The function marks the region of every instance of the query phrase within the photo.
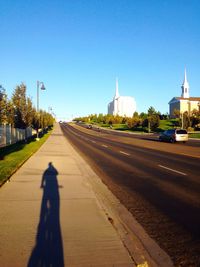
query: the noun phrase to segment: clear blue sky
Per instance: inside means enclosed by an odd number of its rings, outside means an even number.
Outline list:
[[[93,113],[107,113],[107,104],[112,100],[115,90],[115,77],[119,78],[119,95],[133,96],[137,103],[137,112],[146,112],[151,105],[163,113],[168,112],[168,102],[172,97],[181,95],[181,86],[183,79],[185,65],[186,66],[191,96],[200,96],[200,0],[194,0],[61,0],[0,0],[0,34],[1,38],[0,49],[0,82],[10,96],[15,86],[23,82],[27,85],[28,94],[36,105],[36,80],[43,81],[47,90],[40,93],[40,108],[47,110],[50,105],[59,119],[67,119],[71,117],[87,115]]]

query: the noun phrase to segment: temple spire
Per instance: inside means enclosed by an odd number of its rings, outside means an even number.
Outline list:
[[[182,93],[181,97],[185,98],[189,98],[189,84],[187,80],[186,67],[185,69],[184,78],[183,83],[181,87],[182,89]]]
[[[116,78],[116,89],[114,99],[118,98],[119,96],[118,83],[118,78]]]

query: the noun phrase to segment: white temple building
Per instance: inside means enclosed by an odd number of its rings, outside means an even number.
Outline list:
[[[187,80],[187,77],[186,70],[185,70],[183,83],[181,87],[182,91],[181,97],[174,97],[170,100],[169,105],[169,112],[170,118],[174,118],[176,117],[174,113],[175,110],[180,112],[180,115],[187,111],[190,116],[191,114],[194,109],[200,111],[200,97],[190,97],[189,90],[189,84]]]
[[[108,114],[115,115],[113,116],[117,115],[121,116],[132,117],[134,113],[136,110],[136,102],[134,98],[129,96],[121,96],[119,95],[118,84],[118,79],[116,79],[116,88],[115,95],[113,99],[113,101],[108,104]]]

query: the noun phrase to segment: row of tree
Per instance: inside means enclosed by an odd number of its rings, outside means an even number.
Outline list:
[[[185,113],[180,113],[180,111],[175,109],[174,112],[175,117],[179,119],[179,126],[185,129],[191,129],[189,128],[196,129],[200,129],[200,110],[194,109],[192,110],[190,114],[189,113],[188,111],[183,112]]]
[[[42,110],[37,111],[33,104],[31,97],[27,97],[27,88],[25,84],[21,83],[20,85],[16,86],[10,100],[7,96],[6,91],[1,85],[0,88],[0,124],[11,124],[15,128],[26,129],[24,128],[31,127],[36,130],[40,128],[44,129],[45,128],[53,125],[54,119],[52,115]]]
[[[121,116],[117,115],[116,116],[108,114],[106,115],[101,114],[97,115],[98,114],[92,114],[88,116],[75,118],[74,121],[80,121],[88,123],[95,123],[108,125],[117,124],[126,124],[129,129],[132,129],[143,128],[143,130],[151,131],[155,131],[159,128],[161,120],[165,120],[169,119],[169,115],[167,114],[162,114],[158,111],[156,111],[154,107],[151,106],[148,110],[147,113],[142,112],[142,113],[135,112],[132,117]],[[175,111],[175,113],[176,119],[171,120],[173,126],[175,127],[179,127],[187,129],[191,128],[196,129],[200,128],[200,112],[196,110],[193,110],[190,115],[186,112],[182,114],[178,113],[178,111]]]
[[[160,118],[161,119],[166,118],[169,116],[167,115],[161,115],[161,113],[157,111],[152,107],[151,106],[148,110],[148,114],[143,112],[139,114],[138,112],[135,112],[131,118],[129,117],[116,115],[116,116],[108,114],[106,115],[101,114],[97,115],[98,114],[92,114],[88,116],[84,117],[75,118],[74,121],[90,122],[102,124],[110,124],[108,125],[117,124],[126,124],[128,128],[133,129],[137,128],[142,126],[144,128],[148,128],[148,130],[155,130],[159,125]]]

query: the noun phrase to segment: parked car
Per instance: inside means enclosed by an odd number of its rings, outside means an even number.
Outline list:
[[[92,125],[88,125],[87,127],[88,129],[92,129]]]
[[[188,141],[188,134],[186,130],[182,129],[169,129],[171,130],[167,130],[160,134],[159,139],[161,141],[167,141],[172,143],[177,142],[184,142]]]

